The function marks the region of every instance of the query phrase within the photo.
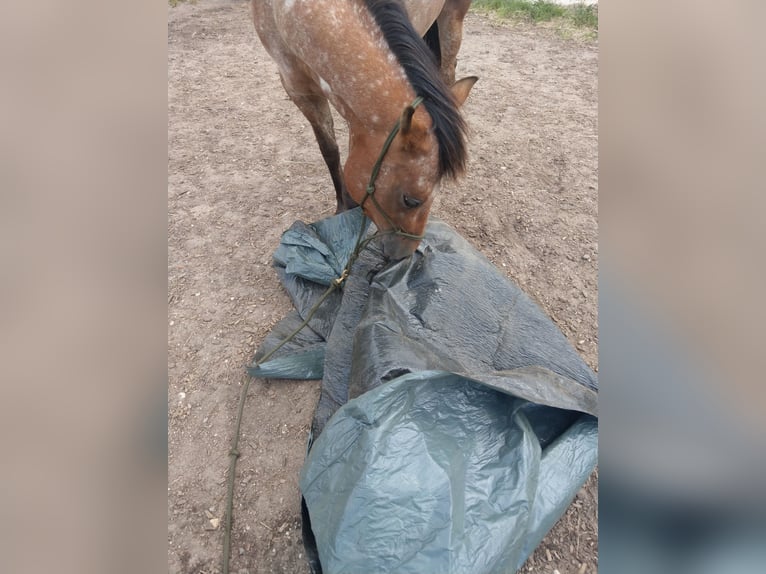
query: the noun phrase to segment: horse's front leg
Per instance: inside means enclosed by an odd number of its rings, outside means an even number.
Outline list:
[[[348,193],[342,173],[339,149],[335,137],[333,119],[328,101],[323,95],[296,95],[290,94],[292,100],[310,122],[323,157],[330,173],[332,181],[336,191],[337,213],[353,208],[357,205]]]
[[[463,20],[471,4],[471,0],[446,0],[442,11],[437,20],[438,26],[441,55],[441,74],[449,87],[455,82],[455,72],[458,53],[462,42]]]

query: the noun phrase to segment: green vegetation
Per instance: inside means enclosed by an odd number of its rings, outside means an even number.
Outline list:
[[[473,7],[494,12],[502,18],[525,19],[534,22],[549,22],[555,20],[568,20],[578,27],[587,28],[598,30],[598,10],[597,5],[590,5],[578,4],[571,6],[563,6],[544,0],[474,0]]]
[[[562,17],[565,13],[564,7],[542,0],[528,1],[530,0],[474,0],[473,6],[493,11],[503,18],[513,18],[526,17],[535,22],[542,21],[549,21],[556,17]]]
[[[578,26],[591,28],[597,31],[598,27],[598,9],[596,4],[592,5],[576,4],[571,9],[573,22]]]
[[[188,1],[186,0],[168,0],[169,4],[171,7],[175,7],[181,3]],[[191,5],[192,4],[196,4],[196,0],[190,0]]]

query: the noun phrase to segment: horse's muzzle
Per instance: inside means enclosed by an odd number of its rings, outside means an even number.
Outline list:
[[[384,255],[390,260],[399,260],[410,256],[417,248],[420,241],[392,234],[381,237],[381,247]]]

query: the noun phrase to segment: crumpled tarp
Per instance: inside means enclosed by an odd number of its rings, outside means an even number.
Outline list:
[[[562,514],[593,469],[597,459],[597,379],[553,323],[532,300],[447,225],[432,217],[418,250],[408,259],[388,264],[373,242],[360,254],[342,290],[329,296],[303,331],[265,364],[248,369],[254,377],[323,379],[300,485],[304,501],[304,542],[313,572],[340,572],[505,572],[517,570]],[[309,225],[298,222],[285,232],[273,260],[296,309],[273,330],[255,356],[257,360],[297,327],[332,280],[340,276],[363,224],[359,208]]]

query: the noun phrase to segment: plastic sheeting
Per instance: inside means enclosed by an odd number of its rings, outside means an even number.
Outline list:
[[[330,295],[300,335],[262,365],[248,369],[253,376],[280,378],[322,378],[322,387],[300,485],[304,500],[304,542],[313,572],[505,572],[517,570],[562,514],[597,462],[597,379],[549,318],[516,286],[447,225],[431,217],[423,242],[411,258],[388,264],[373,243],[361,253],[341,291]],[[341,274],[363,222],[358,209],[308,225],[297,222],[284,234],[273,260],[296,309],[268,336],[255,358],[262,357],[299,324],[329,283]]]

